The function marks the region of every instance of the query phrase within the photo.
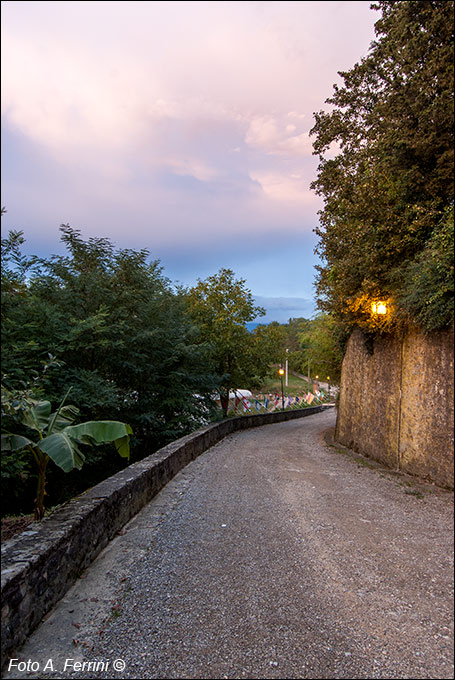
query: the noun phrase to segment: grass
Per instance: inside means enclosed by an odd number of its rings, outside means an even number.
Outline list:
[[[283,375],[283,390],[285,395],[292,396],[297,396],[312,390],[313,385],[289,373],[288,378],[288,386],[285,385],[285,379]],[[262,393],[272,393],[281,394],[281,380],[279,376],[270,376],[261,387],[259,391]]]
[[[420,499],[424,498],[424,494],[420,491],[416,489],[405,489],[405,494],[412,495]]]
[[[377,464],[368,461],[362,458],[355,458],[355,462],[357,463],[358,467],[365,467],[373,469],[377,469]]]

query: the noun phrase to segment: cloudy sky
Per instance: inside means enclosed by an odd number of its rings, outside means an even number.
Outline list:
[[[378,14],[365,1],[341,2],[211,2],[35,1],[2,1],[2,204],[9,210],[2,220],[2,230],[22,229],[27,240],[26,252],[44,255],[63,252],[59,239],[59,224],[68,223],[84,235],[109,237],[118,247],[149,248],[153,259],[160,259],[167,278],[189,286],[225,267],[232,268],[267,310],[266,322],[315,313],[314,290],[317,212],[322,203],[309,188],[318,168],[309,135],[315,111],[320,111],[338,79],[337,71],[349,69],[368,52]]]

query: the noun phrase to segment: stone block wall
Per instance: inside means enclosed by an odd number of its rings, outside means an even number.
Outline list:
[[[27,531],[5,542],[2,546],[2,666],[8,658],[25,640],[45,615],[66,592],[78,577],[122,527],[187,464],[227,435],[235,431],[307,416],[319,412],[323,406],[304,409],[236,417],[205,427],[170,444],[144,459],[131,465],[67,503],[60,509],[39,523],[33,523]]]
[[[403,337],[383,336],[375,340],[372,354],[367,353],[362,332],[356,330],[350,338],[343,363],[339,405],[335,437],[339,442],[392,467],[426,478],[441,486],[453,488],[454,477],[453,458],[454,408],[453,404],[454,378],[454,334],[453,329],[425,335],[413,331]]]

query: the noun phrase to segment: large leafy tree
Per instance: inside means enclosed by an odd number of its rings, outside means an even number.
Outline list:
[[[73,404],[77,407],[83,420],[117,421],[129,423],[133,430],[131,456],[134,461],[207,422],[216,407],[211,397],[217,386],[216,376],[212,373],[208,346],[201,341],[199,330],[188,315],[184,296],[174,290],[157,261],[151,261],[147,250],[116,250],[108,239],[94,238],[84,240],[79,232],[68,225],[61,225],[61,238],[66,247],[66,255],[41,259],[23,256],[21,249],[24,239],[22,232],[12,232],[2,243],[2,384],[12,393],[31,390],[34,400],[59,403],[71,386]],[[80,472],[63,474],[57,467],[48,468],[48,486],[51,503],[60,502],[118,470],[123,464],[112,457],[108,446],[87,450],[86,464]],[[6,451],[2,457],[2,488],[8,507],[22,512],[28,508],[23,502],[34,483],[34,471],[25,455]],[[50,366],[43,373],[43,363]]]
[[[311,187],[325,199],[317,232],[320,238],[317,250],[322,258],[317,284],[320,307],[349,323],[371,328],[370,300],[380,298],[388,299],[395,309],[394,319],[417,324],[429,330],[447,325],[453,319],[453,266],[446,254],[453,246],[453,126],[453,2],[420,0],[416,1],[383,1],[371,6],[382,14],[375,26],[377,38],[366,57],[347,72],[340,72],[344,86],[334,86],[334,95],[327,100],[332,110],[315,114],[314,148],[320,159],[318,176]],[[429,252],[434,262],[445,256],[445,267],[420,267]],[[390,317],[381,324],[383,328],[390,328]],[[421,298],[412,294],[412,288],[420,290]]]
[[[302,370],[304,356],[299,337],[300,334],[309,322],[303,318],[290,318],[288,322],[284,324],[275,321],[268,324],[258,326],[255,330],[255,334],[261,336],[261,345],[266,346],[269,360],[283,367],[287,360],[289,369],[299,372]]]
[[[86,419],[113,419],[128,422],[134,430],[133,458],[195,428],[205,419],[211,403],[209,397],[216,384],[207,359],[208,348],[200,342],[197,329],[187,314],[183,297],[174,291],[157,261],[150,261],[147,250],[116,250],[107,239],[98,238],[82,239],[80,232],[63,224],[60,231],[68,254],[33,262],[35,269],[19,280],[12,275],[15,268],[12,253],[17,259],[18,235],[9,246],[5,243],[6,276],[13,281],[5,291],[7,305],[3,319],[3,357],[4,385],[10,389],[18,389],[40,369],[42,360],[50,353],[58,358],[60,366],[47,373],[40,387],[49,401],[60,401],[68,388],[72,385],[72,400]]]
[[[235,279],[234,271],[222,268],[218,273],[201,282],[187,292],[187,303],[191,317],[200,330],[201,339],[212,346],[212,358],[215,370],[220,379],[221,403],[226,414],[228,404],[229,390],[250,385],[251,381],[268,369],[271,358],[261,351],[260,334],[252,335],[245,325],[266,312],[261,307],[257,306],[251,293],[245,286],[245,279]]]

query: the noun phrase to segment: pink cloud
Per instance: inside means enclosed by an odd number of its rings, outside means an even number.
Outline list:
[[[231,235],[241,234],[247,223],[253,231],[276,228],[278,222],[285,231],[314,227],[318,202],[308,189],[316,168],[309,136],[313,112],[323,107],[339,69],[348,68],[367,52],[377,14],[369,10],[369,2],[39,2],[2,4],[2,117],[6,130],[21,134],[67,178],[67,191],[59,199],[64,214],[90,223],[93,215],[108,215],[112,229],[120,232],[133,217],[138,225],[150,225],[147,237],[157,244],[186,239],[191,228],[192,238],[211,239],[229,229]],[[43,185],[40,200],[51,202],[56,198]],[[24,186],[24,201],[37,194]]]

